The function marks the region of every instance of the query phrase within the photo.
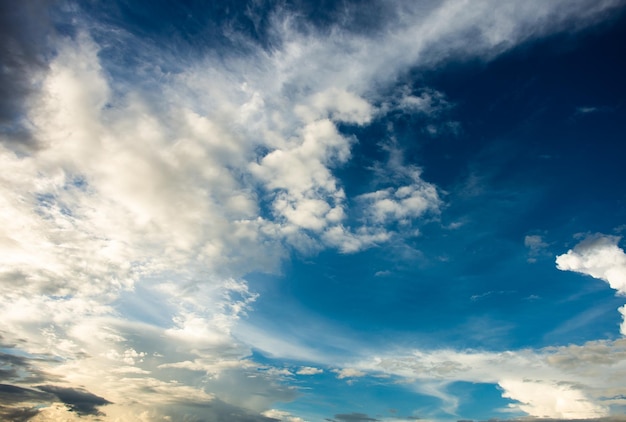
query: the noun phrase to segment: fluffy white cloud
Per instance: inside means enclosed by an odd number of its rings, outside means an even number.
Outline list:
[[[301,367],[296,373],[296,374],[301,375],[315,375],[320,374],[324,372],[323,369],[312,367],[304,366],[306,367]]]
[[[620,237],[597,234],[588,237],[579,243],[565,254],[556,257],[557,268],[564,271],[572,271],[588,275],[606,281],[610,287],[616,290],[619,295],[626,295],[626,253],[618,245]],[[619,308],[618,311],[622,314],[623,320],[620,326],[620,331],[622,335],[626,335],[626,305]]]
[[[362,377],[366,375],[366,373],[358,369],[352,368],[343,368],[341,369],[335,369],[331,371],[335,373],[336,373],[338,379],[353,378],[357,378]]]
[[[615,236],[599,235],[594,235],[586,238],[565,254],[558,256],[556,259],[557,268],[564,271],[573,271],[588,275],[605,281],[620,294],[626,295],[626,254],[618,245],[621,238]]]
[[[411,178],[412,183],[407,185],[396,188],[389,188],[361,195],[359,199],[366,203],[366,217],[371,220],[376,224],[387,224],[392,222],[407,223],[411,220],[421,216],[428,211],[437,211],[441,202],[435,186],[420,180],[419,171],[414,170]]]
[[[549,418],[586,419],[608,415],[606,407],[595,404],[579,390],[567,385],[542,381],[524,380],[503,380],[498,383],[504,389],[503,397],[510,398],[519,402],[518,408],[526,413],[536,417]]]

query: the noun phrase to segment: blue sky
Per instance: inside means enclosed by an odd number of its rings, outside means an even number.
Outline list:
[[[626,3],[619,1],[312,1],[32,1],[0,4],[0,161],[2,167],[0,189],[0,418],[18,421],[90,420],[121,421],[345,422],[577,420],[622,421],[626,419],[626,259],[625,73]]]

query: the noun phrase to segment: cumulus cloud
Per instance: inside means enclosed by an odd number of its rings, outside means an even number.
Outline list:
[[[542,255],[546,255],[546,249],[549,245],[543,240],[542,236],[538,235],[527,235],[524,239],[524,245],[529,249],[528,256],[528,262],[532,263],[536,262],[538,257]]]
[[[527,413],[540,418],[551,417],[559,417],[567,419],[584,419],[608,414],[606,407],[595,404],[579,390],[568,385],[538,381],[526,380],[503,380],[498,383],[504,390],[503,397],[513,399],[519,402],[518,408]]]
[[[572,271],[582,273],[607,282],[611,288],[616,290],[619,295],[626,295],[626,254],[618,245],[620,237],[597,234],[586,238],[565,254],[558,256],[556,259],[557,268],[564,271]]]
[[[332,372],[336,373],[338,379],[353,378],[357,378],[366,376],[366,373],[358,369],[354,368],[343,368],[341,369],[333,369]]]
[[[626,295],[626,253],[618,245],[621,237],[597,234],[588,237],[583,240],[565,254],[557,256],[556,261],[557,268],[564,271],[572,271],[587,275],[607,282],[611,288],[616,290],[618,295]],[[626,335],[626,305],[618,309],[624,319],[620,326],[620,331],[622,335]]]
[[[437,210],[440,200],[436,189],[434,185],[424,182],[420,179],[419,170],[414,170],[411,176],[412,182],[411,184],[395,188],[390,188],[361,195],[359,199],[367,204],[366,216],[377,224],[387,224],[391,222],[408,223],[410,220],[418,217],[430,210]]]
[[[301,367],[296,373],[296,374],[301,375],[315,375],[320,374],[324,372],[321,368],[310,367],[304,366],[306,367]]]

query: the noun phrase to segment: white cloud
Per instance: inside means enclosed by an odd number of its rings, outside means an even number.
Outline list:
[[[524,245],[529,249],[528,258],[528,262],[532,263],[536,262],[538,257],[542,255],[546,255],[546,249],[549,245],[543,240],[542,236],[538,235],[527,235],[524,239]]]
[[[331,371],[335,373],[336,373],[338,379],[353,378],[358,378],[362,377],[366,375],[366,373],[358,369],[352,368],[343,368],[341,369],[335,369]]]
[[[383,164],[378,164],[375,169],[378,184],[393,186],[359,195],[356,199],[363,211],[364,227],[378,228],[389,234],[395,233],[390,227],[395,227],[395,232],[405,235],[419,235],[419,230],[413,229],[413,222],[428,215],[436,215],[440,212],[440,208],[443,204],[436,186],[423,180],[421,176],[421,169],[413,165],[407,165],[404,161],[404,151],[397,145],[397,141],[393,136],[379,144],[388,155],[387,161]]]
[[[376,224],[387,224],[391,222],[407,223],[412,219],[419,217],[428,211],[437,210],[440,203],[440,200],[434,185],[421,181],[418,174],[414,179],[414,183],[394,189],[390,188],[361,195],[359,199],[366,204],[366,216]]]
[[[335,88],[330,89],[314,94],[309,101],[310,105],[301,105],[296,108],[296,112],[304,121],[313,121],[326,118],[330,118],[334,121],[363,125],[370,122],[375,111],[373,106],[366,100],[353,93]]]
[[[542,381],[522,380],[503,380],[498,383],[504,390],[503,397],[512,399],[521,403],[516,407],[530,415],[537,417],[544,418],[587,419],[608,415],[608,408],[595,404],[579,390],[567,385]]]
[[[587,106],[585,107],[577,107],[576,110],[576,114],[578,115],[582,115],[592,113],[599,111],[599,108],[597,107],[591,107]]]
[[[513,401],[507,410],[514,412],[522,412],[534,417],[564,419],[591,418],[607,416],[620,406],[626,405],[626,390],[622,381],[626,374],[626,338],[613,341],[601,340],[575,345],[497,352],[441,349],[437,350],[408,350],[384,348],[376,351],[353,344],[349,346],[351,350],[360,351],[361,357],[344,356],[345,362],[342,369],[331,370],[340,379],[349,379],[367,376],[378,377],[389,376],[389,382],[403,384],[421,394],[438,398],[441,402],[441,409],[453,415],[460,403],[459,398],[448,390],[448,386],[458,381],[493,384],[500,386],[503,396]],[[305,359],[327,365],[332,364],[342,357],[336,356],[325,358],[311,350],[304,350],[298,355],[289,354],[290,358]],[[269,349],[277,359],[281,357],[280,349]]]
[[[324,372],[323,369],[312,367],[304,366],[306,367],[301,367],[296,373],[296,374],[301,375],[315,375],[320,374]]]
[[[556,260],[557,268],[564,271],[573,271],[588,275],[605,281],[621,295],[626,295],[626,254],[618,245],[621,238],[615,236],[599,235],[600,234],[588,237],[566,253],[557,257]]]
[[[420,393],[439,398],[452,415],[455,411],[459,399],[446,391],[449,384],[458,381],[498,384],[503,391],[502,396],[516,401],[510,405],[510,409],[524,412],[532,417],[569,418],[592,418],[610,415],[610,404],[616,404],[610,398],[624,395],[626,391],[620,380],[626,375],[625,346],[624,340],[590,342],[580,346],[568,346],[531,350],[508,351],[499,353],[493,352],[441,350],[425,351],[416,350],[384,354],[354,363],[351,368],[370,374],[383,373],[395,376],[414,386]]]
[[[565,254],[556,257],[556,262],[557,268],[564,271],[572,271],[588,275],[606,281],[610,287],[616,290],[618,295],[626,295],[626,253],[618,245],[620,237],[597,234],[588,237],[579,243]],[[619,328],[622,335],[626,335],[626,308],[623,306],[617,310],[622,314],[623,321]]]
[[[329,246],[338,248],[342,253],[352,253],[388,241],[392,234],[384,228],[368,227],[366,226],[360,227],[353,232],[341,225],[329,228],[323,235],[323,239]]]
[[[262,412],[262,415],[282,422],[305,422],[305,420],[299,417],[294,416],[288,412],[275,409],[272,409]]]
[[[431,116],[438,114],[451,107],[450,103],[445,99],[445,95],[441,92],[431,89],[422,89],[419,93],[419,95],[413,95],[407,87],[404,87],[401,91],[401,97],[398,101],[397,107],[408,113],[422,113]]]

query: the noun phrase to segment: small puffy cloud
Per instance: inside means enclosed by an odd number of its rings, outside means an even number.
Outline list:
[[[431,89],[423,89],[415,95],[416,94],[411,93],[409,87],[404,87],[401,91],[401,96],[398,102],[397,107],[403,111],[410,113],[422,113],[431,116],[436,115],[451,107],[450,103],[446,99],[444,93]]]
[[[524,245],[529,248],[534,249],[544,248],[548,246],[543,240],[541,236],[537,235],[526,235],[524,241]]]
[[[298,375],[313,375],[320,374],[324,372],[323,370],[324,369],[306,366],[305,367],[301,367],[296,373]]]
[[[456,230],[463,226],[465,223],[461,221],[454,221],[456,222],[451,222],[451,223],[444,227],[445,228],[449,230]]]
[[[545,254],[545,250],[549,245],[543,240],[542,236],[538,235],[527,235],[524,239],[524,245],[529,249],[528,256],[528,262],[531,263],[536,262],[538,257]]]
[[[139,362],[143,362],[143,358],[146,356],[146,352],[138,352],[131,348],[125,350],[121,353],[115,350],[111,350],[105,354],[107,358],[120,361],[128,365],[135,365],[136,361]]]
[[[606,281],[618,294],[626,295],[626,253],[618,245],[621,237],[598,234],[586,238],[565,254],[558,256],[556,259],[557,268],[564,271],[572,271],[592,276],[592,277]]]
[[[331,371],[335,373],[336,373],[338,379],[353,378],[365,377],[366,373],[358,369],[352,368],[344,368],[342,369],[335,369]]]
[[[335,247],[343,253],[353,253],[366,248],[388,241],[393,234],[383,228],[375,227],[362,226],[353,231],[350,230],[341,225],[329,228],[323,235],[322,238],[328,246]]]
[[[433,185],[422,180],[420,176],[420,172],[417,168],[405,169],[410,183],[406,185],[395,188],[389,188],[363,194],[359,198],[365,208],[365,214],[366,218],[375,224],[386,224],[395,222],[407,224],[413,219],[417,218],[430,211],[437,212],[441,204],[437,188]]]

